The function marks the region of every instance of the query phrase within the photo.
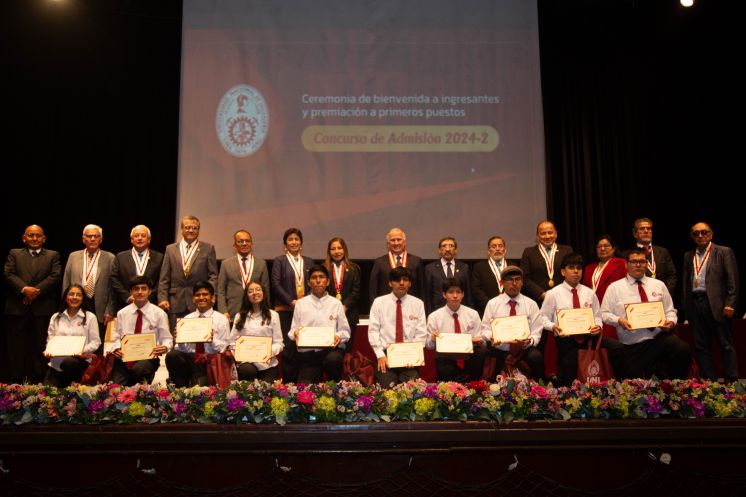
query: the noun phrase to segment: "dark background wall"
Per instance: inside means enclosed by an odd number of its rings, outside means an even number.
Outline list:
[[[686,231],[698,219],[710,220],[716,230],[715,241],[736,248],[743,269],[745,261],[740,235],[742,142],[742,36],[743,2],[699,0],[692,9],[682,9],[676,0],[539,0],[539,12],[548,181],[548,211],[560,230],[560,240],[591,256],[593,237],[607,231],[625,247],[631,244],[631,222],[640,215],[654,218],[656,243],[669,247],[677,264],[691,244]],[[181,2],[174,0],[6,0],[0,3],[0,56],[3,90],[3,201],[7,214],[0,239],[0,255],[19,245],[24,226],[34,223],[44,226],[48,247],[61,251],[63,264],[69,252],[81,248],[80,234],[85,223],[95,223],[104,227],[104,248],[113,252],[128,248],[130,227],[145,222],[153,232],[153,247],[161,250],[174,239],[180,78]],[[510,247],[509,256],[518,258],[523,247]],[[484,226],[485,238],[500,227]],[[204,192],[219,201],[220,192]]]

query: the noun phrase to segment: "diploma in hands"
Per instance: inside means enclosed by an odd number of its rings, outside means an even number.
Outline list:
[[[262,363],[267,362],[267,358],[271,358],[272,337],[267,337],[241,336],[237,338],[234,356],[237,362],[243,362]]]
[[[590,329],[596,326],[592,308],[580,308],[576,309],[566,309],[557,311],[557,325],[561,330],[563,335],[571,335],[586,334],[590,333]]]
[[[473,353],[472,335],[468,333],[440,333],[436,338],[436,350],[438,353],[453,354],[469,354]]]
[[[629,323],[632,329],[655,328],[664,324],[666,320],[663,305],[661,301],[654,302],[626,304],[625,309]]]
[[[44,354],[54,357],[67,356],[73,356],[82,354],[86,339],[86,336],[52,336],[48,342]]]
[[[330,347],[334,346],[335,336],[335,331],[334,327],[329,326],[327,327],[302,327],[298,330],[297,339],[297,347],[311,347],[315,348]]]
[[[153,349],[156,345],[156,339],[155,334],[151,333],[145,334],[137,334],[127,335],[121,338],[121,349],[123,354],[122,361],[128,362],[153,359],[152,353]]]
[[[421,366],[425,364],[423,345],[421,342],[407,342],[403,343],[396,343],[389,345],[386,351],[388,368],[398,368],[410,366]]]
[[[176,326],[176,343],[187,343],[208,342],[212,341],[212,318],[191,318],[189,319],[183,319],[178,322]]]
[[[491,323],[493,341],[499,343],[507,343],[516,342],[528,339],[530,336],[530,331],[526,315],[518,315],[516,316],[511,316],[498,318],[494,318]]]

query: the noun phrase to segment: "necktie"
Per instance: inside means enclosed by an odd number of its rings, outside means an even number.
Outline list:
[[[452,264],[451,262],[447,262],[447,268],[446,275],[448,278],[452,278],[453,277]]]
[[[244,274],[246,273],[247,269],[246,262],[248,257],[244,256],[242,258],[242,265]]]
[[[510,311],[510,316],[516,316],[516,307],[517,303],[516,301],[511,299],[508,302],[511,308]]]
[[[580,303],[577,288],[572,288],[573,308],[575,309],[579,309],[580,307]]]
[[[90,253],[87,254],[88,260],[88,274],[87,276],[84,290],[87,297],[92,298],[94,294],[95,285],[92,265],[93,255]]]
[[[143,318],[143,312],[139,309],[137,309],[136,314],[137,312],[137,317],[135,327],[134,334],[141,334],[142,332]]]
[[[515,343],[510,343],[510,354],[515,357],[517,357],[521,354],[522,350],[522,345]],[[511,308],[509,315],[512,316],[517,316],[516,310],[517,302],[511,299],[508,302]]]
[[[401,255],[397,255],[396,258],[396,265],[397,267],[401,267],[402,266],[401,261]]]
[[[194,359],[195,363],[201,363],[206,362],[206,357],[205,350],[203,342],[197,342],[195,345],[195,354]],[[205,318],[205,315],[201,312],[199,316],[201,318]]]
[[[641,280],[637,280],[638,290],[640,296],[641,302],[648,302],[648,298],[642,282]]]
[[[646,245],[645,248],[646,258],[649,260],[651,256],[651,247],[650,245]]]
[[[461,333],[460,321],[459,323],[458,313],[453,312],[454,324],[454,331],[457,335]],[[457,365],[460,369],[464,369],[465,361],[462,359],[457,359]]]
[[[404,342],[403,320],[402,311],[401,299],[397,299],[396,318],[396,334],[395,339],[396,343],[400,343]]]

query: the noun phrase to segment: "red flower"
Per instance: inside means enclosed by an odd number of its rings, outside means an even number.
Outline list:
[[[297,393],[297,399],[300,403],[305,404],[313,404],[315,396],[314,393],[308,390],[304,390]]]
[[[472,381],[468,383],[468,387],[476,391],[484,391],[488,389],[489,387],[486,381],[482,380],[478,380],[480,381]]]
[[[660,385],[661,390],[663,390],[666,394],[670,394],[674,389],[673,385],[671,384],[670,380],[663,380]]]

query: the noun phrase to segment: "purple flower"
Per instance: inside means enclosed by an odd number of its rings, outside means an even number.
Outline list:
[[[373,399],[369,396],[361,396],[356,399],[356,402],[359,408],[365,412],[368,413],[370,412],[371,406],[373,402]]]
[[[644,411],[650,414],[660,414],[662,409],[661,403],[658,399],[651,395],[646,396],[646,406],[642,407]]]
[[[429,384],[425,389],[423,395],[428,398],[434,399],[438,399],[438,394],[437,385],[435,384]]]
[[[186,405],[182,402],[177,402],[173,407],[174,412],[177,416],[182,414],[186,409]]]
[[[228,411],[236,411],[241,409],[245,406],[246,402],[245,400],[238,398],[234,398],[229,400],[226,407]]]
[[[13,401],[8,394],[4,394],[0,399],[0,410],[7,410],[11,409],[13,405]]]
[[[90,413],[95,413],[99,412],[103,410],[105,406],[103,400],[96,400],[92,401],[88,404],[87,409]]]

